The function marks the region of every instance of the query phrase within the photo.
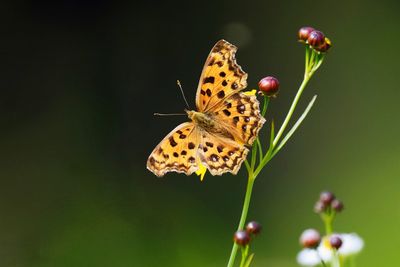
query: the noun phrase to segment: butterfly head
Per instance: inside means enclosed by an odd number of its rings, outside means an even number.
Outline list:
[[[211,120],[210,119],[205,113],[199,112],[192,110],[186,110],[186,112],[189,118],[190,119],[196,124],[202,125],[203,124],[204,124]]]
[[[196,116],[195,113],[198,113],[196,111],[192,110],[186,110],[185,108],[185,112],[187,113],[189,119],[192,119],[190,120],[195,121],[194,117]]]

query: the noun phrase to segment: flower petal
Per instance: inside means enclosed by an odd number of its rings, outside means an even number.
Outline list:
[[[321,259],[318,254],[318,252],[314,249],[310,249],[306,248],[304,249],[298,253],[297,257],[297,261],[300,265],[305,266],[311,267],[316,266],[321,263]]]
[[[317,251],[321,259],[326,262],[330,262],[332,259],[333,255],[333,251],[329,241],[329,237],[325,236],[320,243],[320,244],[317,249]]]
[[[338,251],[340,255],[344,256],[344,257],[357,254],[362,250],[364,246],[364,242],[362,238],[358,235],[355,233],[349,233],[347,234],[341,234],[340,236],[343,242],[342,246],[340,247]]]

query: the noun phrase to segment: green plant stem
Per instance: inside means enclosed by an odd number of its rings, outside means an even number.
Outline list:
[[[275,137],[272,143],[272,147],[267,153],[254,172],[254,178],[256,178],[263,168],[272,158],[275,154],[273,152],[278,143],[280,138],[285,130],[293,114],[299,100],[311,76],[306,74],[298,90],[290,108],[282,125],[279,131]]]
[[[329,219],[325,221],[325,225],[326,235],[331,235],[333,233],[332,220],[330,217]]]
[[[242,256],[240,266],[241,267],[245,266],[247,258],[248,258],[249,245],[247,245],[243,248],[242,249]]]
[[[265,96],[264,97],[263,107],[262,110],[261,115],[264,117],[266,113],[270,99],[269,97]]]
[[[309,45],[305,45],[306,50],[305,55],[305,70],[307,71],[309,67],[308,68],[309,62],[309,56],[311,48],[310,49]]]
[[[333,257],[332,263],[332,267],[339,267],[341,266],[340,261],[339,254],[337,250],[334,250],[333,253],[334,254]]]
[[[246,191],[242,212],[239,224],[237,230],[242,230],[244,227],[246,220],[250,202],[254,183],[255,180],[252,172],[249,172],[249,174]],[[232,267],[234,263],[235,259],[238,249],[239,246],[235,243],[234,242],[229,260],[227,267]]]
[[[328,214],[322,214],[321,216],[324,223],[326,235],[330,236],[333,232],[333,222],[335,215],[334,211],[333,213],[329,212]]]
[[[279,141],[279,140],[286,128],[293,114],[299,100],[305,88],[311,77],[311,75],[309,75],[308,76],[307,71],[302,82],[289,110],[283,123],[275,137],[274,141],[273,142],[273,147],[275,147]]]
[[[246,220],[250,203],[253,187],[255,179],[268,162],[270,161],[277,151],[274,151],[278,144],[282,135],[284,132],[293,114],[299,100],[305,88],[313,74],[318,69],[322,62],[323,55],[317,65],[313,66],[315,56],[319,56],[314,51],[306,47],[306,61],[304,78],[297,92],[283,123],[275,137],[274,134],[274,125],[272,122],[271,140],[270,147],[265,156],[262,157],[262,149],[258,139],[253,145],[252,150],[251,162],[245,161],[245,165],[248,172],[248,179],[245,197],[239,224],[237,230],[243,230]],[[234,242],[227,267],[233,267],[239,246]],[[264,97],[264,103],[261,115],[264,116],[266,112],[269,101],[270,98]],[[258,151],[260,154],[260,160],[258,166],[255,168]],[[315,96],[309,106],[309,107],[304,116],[306,116],[314,101],[315,101]],[[325,228],[328,230],[332,232],[332,229]],[[256,146],[261,147],[258,150]],[[300,124],[303,118],[300,119]],[[243,257],[242,259],[242,265],[243,263]]]

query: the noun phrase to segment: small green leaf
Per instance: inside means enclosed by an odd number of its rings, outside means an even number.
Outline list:
[[[268,153],[271,153],[274,147],[273,146],[273,142],[275,137],[274,126],[274,122],[272,119],[271,126],[270,141],[270,145]]]
[[[278,146],[273,153],[273,155],[272,156],[276,154],[285,144],[297,129],[305,118],[311,109],[317,97],[317,95],[315,95],[312,99],[303,113],[296,122],[291,129],[282,140]]]
[[[258,148],[259,152],[258,150],[259,156],[259,162],[261,162],[263,158],[263,152],[262,145],[258,136],[256,140]]]
[[[253,253],[249,255],[246,260],[245,265],[244,263],[243,267],[249,267],[254,257],[254,253]]]
[[[250,161],[251,170],[254,170],[254,167],[256,163],[258,149],[257,146],[258,146],[257,142],[254,142],[252,147],[251,156],[251,163]]]

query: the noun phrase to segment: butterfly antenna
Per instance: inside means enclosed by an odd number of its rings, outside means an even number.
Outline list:
[[[186,98],[184,94],[184,93],[183,89],[179,80],[177,80],[177,84],[180,89],[181,92],[185,102],[188,108],[189,110],[190,108],[190,107]]]
[[[154,113],[155,116],[171,116],[184,115],[188,115],[184,113]]]

